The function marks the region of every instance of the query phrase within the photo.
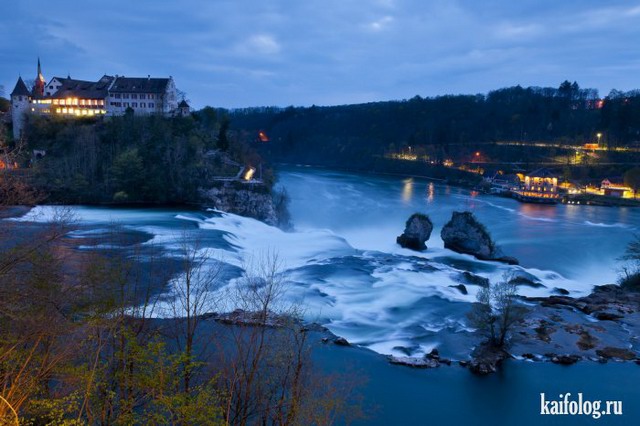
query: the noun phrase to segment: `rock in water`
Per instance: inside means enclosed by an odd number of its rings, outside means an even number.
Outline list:
[[[403,234],[397,237],[397,243],[404,248],[419,251],[425,250],[427,248],[425,242],[429,239],[434,226],[428,216],[418,213],[414,213],[407,221]]]
[[[204,206],[214,208],[222,211],[260,220],[270,225],[276,225],[278,221],[276,212],[271,193],[268,189],[262,186],[255,186],[244,184],[240,182],[226,182],[215,187],[207,189],[200,189],[200,195],[203,201]]]
[[[518,264],[517,259],[510,257],[504,255],[494,242],[486,229],[475,217],[471,212],[453,212],[451,219],[442,229],[441,236],[445,247],[459,253],[470,254],[481,260],[491,260],[504,262],[510,264]]]

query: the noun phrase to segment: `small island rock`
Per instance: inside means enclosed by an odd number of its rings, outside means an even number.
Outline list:
[[[427,249],[425,242],[429,239],[434,226],[428,216],[418,213],[414,213],[407,221],[403,234],[397,237],[397,243],[404,248],[406,248],[417,251],[421,251]]]
[[[499,261],[511,264],[518,264],[517,259],[504,255],[494,242],[486,229],[475,217],[471,212],[453,212],[451,219],[442,229],[441,236],[445,247],[459,253],[470,254],[481,260],[488,260]]]

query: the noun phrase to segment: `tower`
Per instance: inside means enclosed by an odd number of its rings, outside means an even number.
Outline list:
[[[11,112],[13,128],[13,133],[14,139],[18,139],[20,137],[24,123],[24,114],[28,111],[30,99],[30,94],[28,88],[20,76],[13,90],[10,95],[11,99]]]
[[[40,60],[38,57],[37,68],[37,74],[34,85],[33,90],[33,97],[44,97],[44,91],[46,84],[46,82],[41,70],[41,65]]]

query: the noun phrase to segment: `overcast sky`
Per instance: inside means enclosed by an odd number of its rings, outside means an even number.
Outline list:
[[[131,76],[171,76],[196,109],[208,105],[226,107],[345,104],[447,94],[478,93],[512,85],[557,87],[566,78],[583,86],[597,88],[604,97],[613,87],[620,90],[640,89],[640,1],[564,0],[186,0],[175,1],[143,0],[0,0],[0,82],[8,96],[19,74],[28,79],[35,78],[37,56],[41,58],[45,78],[70,75],[79,79],[95,80],[104,74]]]

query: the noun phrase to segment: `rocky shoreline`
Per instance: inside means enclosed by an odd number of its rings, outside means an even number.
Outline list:
[[[416,368],[436,368],[441,366],[460,365],[479,375],[485,375],[498,371],[502,362],[508,359],[525,360],[533,362],[548,362],[565,365],[570,365],[580,361],[588,361],[601,363],[630,361],[640,365],[640,293],[624,290],[615,284],[596,286],[590,295],[578,298],[566,296],[556,296],[532,298],[520,297],[520,303],[527,306],[529,311],[526,317],[513,328],[508,345],[504,348],[496,348],[482,343],[471,348],[468,359],[453,360],[440,357],[437,348],[421,357],[411,357],[387,356],[389,363]]]

